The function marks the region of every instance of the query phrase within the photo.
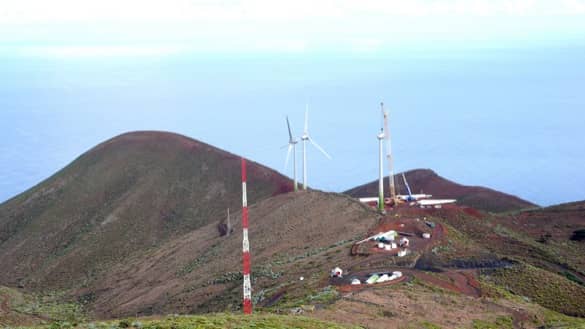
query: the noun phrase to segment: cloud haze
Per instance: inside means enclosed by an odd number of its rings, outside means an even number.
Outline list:
[[[479,0],[471,1],[379,1],[306,1],[282,2],[258,0],[254,1],[167,1],[159,0],[141,1],[135,0],[117,1],[113,0],[91,1],[59,0],[47,2],[21,0],[4,3],[0,9],[0,43],[15,44],[19,47],[35,45],[38,53],[51,55],[57,53],[85,56],[91,53],[103,55],[105,50],[111,50],[111,54],[148,53],[156,55],[169,53],[168,49],[181,45],[182,50],[210,52],[312,52],[329,51],[372,52],[399,47],[473,45],[509,45],[547,41],[566,42],[585,39],[585,1],[575,0],[551,1],[536,0],[496,1]],[[54,47],[49,49],[38,48],[47,45]],[[55,49],[56,45],[70,48]],[[121,50],[118,45],[128,47]]]

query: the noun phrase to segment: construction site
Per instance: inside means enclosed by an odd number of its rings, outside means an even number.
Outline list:
[[[455,207],[456,199],[433,199],[431,194],[413,194],[405,174],[401,175],[407,194],[397,194],[394,173],[394,160],[391,144],[391,133],[389,127],[389,114],[382,102],[380,105],[383,125],[377,137],[379,145],[378,165],[379,171],[378,196],[359,197],[359,201],[376,209],[381,216],[374,227],[367,228],[367,237],[353,244],[351,248],[351,255],[356,260],[349,264],[345,264],[345,268],[336,267],[331,270],[331,284],[337,287],[340,291],[349,292],[375,286],[397,284],[407,281],[417,274],[415,267],[420,257],[443,242],[447,233],[441,224],[418,218],[400,218],[398,208],[408,207],[431,208],[440,209],[444,206]],[[300,138],[302,142],[302,152],[303,174],[302,189],[307,190],[307,141],[330,160],[330,155],[310,137],[308,130],[308,105],[305,112],[304,129]],[[431,279],[430,280],[444,287],[458,291],[467,291],[479,297],[479,288],[473,283],[472,274],[466,274],[467,280],[454,280],[455,285]],[[288,165],[292,153],[293,163],[293,181],[294,191],[298,190],[296,163],[296,146],[298,142],[293,135],[288,117],[286,119],[289,138],[285,169]],[[385,168],[387,169],[388,181],[388,192],[386,197],[384,185]],[[419,278],[429,279],[429,277],[418,273]],[[459,276],[456,272],[450,276]],[[387,166],[383,165],[385,159]]]

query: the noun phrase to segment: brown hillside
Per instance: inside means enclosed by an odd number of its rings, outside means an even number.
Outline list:
[[[493,212],[500,212],[534,207],[535,205],[518,197],[493,190],[485,187],[461,185],[446,179],[440,176],[432,170],[424,169],[418,169],[404,172],[413,194],[422,192],[433,195],[433,198],[439,198],[457,199],[459,205],[470,206],[481,210]],[[343,192],[353,197],[358,197],[375,196],[378,192],[378,183],[377,180]],[[396,192],[400,194],[407,194],[407,190],[403,182],[401,174],[395,175]],[[385,179],[385,187],[389,186],[387,176]],[[384,193],[389,193],[386,188]]]
[[[241,204],[240,157],[201,142],[176,134],[160,132],[135,132],[119,136],[101,144],[86,153],[52,177],[26,192],[0,205],[0,263],[3,269],[0,273],[0,283],[11,286],[23,285],[27,288],[51,289],[68,288],[77,284],[88,284],[116,264],[126,261],[131,255],[143,253],[173,238],[202,227],[225,217],[226,208],[239,209]],[[291,186],[289,179],[264,166],[251,162],[249,166],[250,191],[248,196],[251,203],[290,190]]]
[[[581,229],[585,229],[585,201],[568,203],[539,209],[526,210],[511,216],[513,220],[508,224],[518,226],[518,229],[536,238],[552,239],[561,240],[566,240],[570,239],[574,231]]]
[[[239,308],[241,303],[241,258],[242,240],[240,212],[234,213],[235,231],[230,237],[220,237],[214,222],[166,243],[157,249],[113,266],[104,278],[89,287],[80,289],[74,293],[80,299],[89,299],[91,309],[99,316],[105,317],[141,314],[165,314],[169,312],[195,313]],[[352,199],[342,195],[315,191],[304,191],[296,193],[290,193],[263,200],[251,206],[249,210],[250,222],[249,236],[252,259],[252,273],[255,298],[259,298],[265,292],[267,297],[275,293],[275,288],[297,282],[299,277],[314,278],[325,277],[332,266],[348,259],[350,242],[364,236],[364,229],[376,223],[378,215],[367,207]]]

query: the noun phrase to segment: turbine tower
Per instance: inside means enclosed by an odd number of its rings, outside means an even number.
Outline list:
[[[384,136],[386,141],[387,153],[386,155],[388,164],[389,174],[389,191],[391,199],[394,203],[396,198],[395,183],[393,169],[393,157],[391,145],[391,136],[389,128],[389,113],[384,108],[384,102],[381,103],[381,108],[384,120]]]
[[[289,137],[288,150],[285,162],[285,171],[286,171],[291,152],[292,150],[293,156],[293,171],[294,191],[298,191],[298,185],[296,173],[296,145],[298,141],[294,139],[291,129],[288,117],[287,115],[286,120],[288,129]]]
[[[324,155],[329,159],[332,157],[320,146],[310,137],[308,130],[308,114],[309,112],[307,104],[305,114],[304,131],[301,137],[303,144],[303,189],[306,190],[307,188],[307,156],[306,151],[307,147],[306,142],[308,141],[315,147]]]
[[[383,172],[383,143],[385,138],[385,134],[382,128],[381,131],[377,136],[379,143],[379,193],[378,208],[381,212],[382,211],[384,210],[384,187],[383,181],[384,177]]]

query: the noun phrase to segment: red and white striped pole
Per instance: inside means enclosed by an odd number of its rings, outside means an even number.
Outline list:
[[[246,162],[243,157],[241,161],[242,179],[242,199],[243,203],[242,216],[243,240],[243,306],[244,314],[251,314],[252,312],[251,290],[250,273],[250,258],[248,234],[248,217],[246,175]]]

